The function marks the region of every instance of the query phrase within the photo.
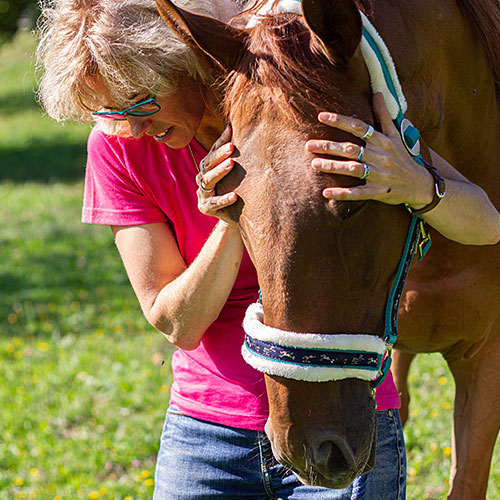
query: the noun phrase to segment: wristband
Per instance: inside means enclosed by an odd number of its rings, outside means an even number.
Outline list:
[[[428,212],[436,207],[441,200],[445,195],[445,180],[433,166],[424,160],[422,159],[425,168],[429,171],[433,178],[434,182],[434,192],[432,201],[430,203],[419,209],[414,209],[407,204],[405,204],[408,211],[413,215],[418,216]]]

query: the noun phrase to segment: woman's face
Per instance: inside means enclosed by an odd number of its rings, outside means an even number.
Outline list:
[[[176,149],[184,147],[190,142],[209,119],[201,87],[198,82],[191,79],[185,79],[179,83],[178,90],[173,94],[166,96],[156,96],[155,100],[162,108],[154,114],[142,117],[129,115],[126,116],[132,135],[137,138],[146,134],[153,137],[157,141]],[[92,88],[103,96],[103,108],[111,110],[121,110],[112,104],[109,91],[102,83],[93,82]],[[130,100],[130,106],[151,96],[139,94]]]
[[[206,108],[199,84],[193,80],[189,79],[179,84],[179,88],[174,94],[167,96],[156,96],[156,102],[162,107],[157,113],[144,117],[140,117],[129,115],[127,117],[131,132],[134,137],[140,137],[145,134],[152,136],[159,142],[164,143],[173,148],[185,147],[191,141],[198,131],[202,123]]]

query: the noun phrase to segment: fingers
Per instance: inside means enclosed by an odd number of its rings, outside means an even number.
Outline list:
[[[366,179],[372,169],[368,164],[351,161],[342,161],[330,160],[319,158],[312,159],[312,167],[317,171],[321,172],[345,175],[362,179]]]
[[[387,189],[376,185],[371,186],[367,185],[365,186],[357,186],[345,188],[341,187],[337,187],[325,188],[322,193],[325,198],[330,199],[349,201],[372,200],[383,200],[387,193]]]
[[[234,165],[234,162],[232,158],[228,158],[209,170],[206,170],[205,173],[199,172],[196,178],[198,186],[204,191],[208,192],[214,190],[216,184],[226,175],[230,172]]]
[[[197,191],[198,201],[198,207],[201,212],[207,215],[214,216],[224,220],[230,221],[223,209],[234,203],[237,199],[237,195],[233,191],[220,196],[215,195],[215,187],[218,182],[231,171],[234,165],[234,160],[230,157],[234,151],[234,145],[230,142],[232,134],[232,130],[229,124],[220,136],[215,142],[207,155],[200,164],[200,171],[196,177],[196,181],[199,187]]]
[[[215,149],[210,151],[200,164],[200,170],[203,174],[214,168],[220,164],[231,156],[234,150],[234,145],[231,143],[224,143],[224,144]]]
[[[237,200],[237,195],[233,192],[226,193],[218,197],[215,193],[215,187],[218,182],[230,172],[234,165],[233,158],[228,158],[204,173],[199,172],[196,177],[196,181],[199,187],[197,191],[198,201],[198,207],[200,211],[206,215],[215,216],[225,220],[228,219],[222,210],[232,204]]]
[[[218,149],[223,145],[230,142],[231,141],[232,133],[232,129],[230,124],[228,124],[225,128],[221,135],[213,144],[210,150],[210,152],[214,151]]]
[[[339,129],[349,133],[367,142],[375,139],[376,143],[376,133],[371,126],[359,119],[330,112],[320,112],[317,119],[322,123]]]
[[[227,125],[220,137],[215,141],[206,157],[201,162],[199,168],[203,174],[231,156],[234,151],[234,145],[230,142],[232,134],[232,130],[230,125]]]
[[[350,142],[339,142],[327,140],[311,140],[306,143],[306,151],[324,158],[313,158],[311,164],[315,171],[345,175],[365,180],[361,185],[352,187],[334,187],[325,189],[322,195],[329,199],[342,200],[362,200],[371,199],[390,204],[399,204],[408,200],[408,190],[413,191],[415,186],[414,163],[408,154],[398,131],[391,118],[382,94],[378,93],[373,96],[374,113],[382,128],[382,132],[373,131],[369,125],[359,119],[334,113],[322,112],[317,116],[320,122],[351,134],[364,141],[364,147]],[[334,159],[326,158],[330,156],[337,157]]]
[[[237,195],[234,193],[228,193],[221,196],[213,196],[206,198],[199,198],[198,203],[198,208],[200,212],[208,216],[216,217],[229,223],[233,222],[224,209],[233,204],[237,199]]]
[[[220,196],[213,195],[211,196],[203,196],[199,198],[198,206],[202,212],[208,215],[215,215],[216,212],[227,207],[232,204],[237,200],[237,196],[235,192],[231,192]]]
[[[382,93],[379,92],[374,94],[373,99],[373,104],[375,115],[382,128],[383,133],[386,135],[399,135],[387,108],[384,97]]]
[[[317,119],[322,123],[339,129],[349,133],[363,140],[372,142],[377,145],[382,135],[375,131],[367,137],[366,134],[371,132],[370,125],[356,118],[330,112],[320,112]],[[382,128],[383,134],[388,135],[398,135],[398,132],[388,111],[383,94],[379,92],[374,94],[373,99],[373,103],[375,115]]]
[[[306,142],[306,151],[317,154],[325,154],[344,158],[361,162],[361,161],[370,163],[370,152],[366,147],[347,142],[337,142],[325,140],[310,140]]]
[[[358,119],[334,113],[322,112],[318,116],[319,122],[332,126],[349,133],[365,141],[366,145],[362,146],[348,142],[337,142],[325,140],[311,140],[306,142],[306,151],[313,153],[333,155],[362,162],[371,161],[366,156],[368,144],[375,145],[383,138],[382,134],[375,131],[372,126]]]
[[[201,188],[197,190],[198,198],[198,209],[204,214],[210,216],[214,216],[226,221],[229,222],[230,220],[223,210],[237,201],[237,195],[233,191],[220,196],[215,195],[215,191],[205,192]]]

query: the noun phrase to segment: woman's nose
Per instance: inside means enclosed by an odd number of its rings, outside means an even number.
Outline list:
[[[138,117],[130,115],[127,115],[127,120],[129,124],[130,130],[133,137],[138,138],[142,136],[151,128],[152,124],[152,120],[148,118]]]

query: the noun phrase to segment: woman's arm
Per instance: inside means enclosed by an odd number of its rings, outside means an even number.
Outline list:
[[[483,189],[469,181],[459,173],[447,162],[435,152],[431,150],[432,163],[445,179],[446,183],[446,195],[434,209],[422,215],[423,219],[430,225],[446,237],[459,243],[473,245],[486,245],[495,244],[500,241],[500,214],[491,202]],[[431,192],[435,188],[432,185]]]
[[[364,185],[348,188],[326,188],[323,193],[325,197],[338,200],[356,200],[371,199],[390,204],[406,203],[414,209],[422,208],[431,202],[434,190],[434,181],[429,171],[413,160],[408,153],[389,115],[382,94],[375,94],[374,101],[375,113],[384,133],[375,132],[371,138],[367,141],[362,161],[370,166],[369,174]],[[474,245],[496,244],[500,239],[500,215],[483,190],[468,180],[435,152],[431,151],[432,163],[446,181],[446,194],[435,208],[422,215],[425,221],[444,236],[459,243]],[[312,153],[329,154],[346,158],[342,161],[313,158],[312,165],[317,171],[348,175],[361,178],[366,170],[362,162],[356,160],[360,153],[360,146],[354,144],[312,140],[306,143],[306,149]],[[321,122],[338,128],[362,138],[369,126],[360,120],[332,113],[320,113],[319,118]]]
[[[131,283],[145,316],[152,325],[163,333],[170,342],[184,349],[193,349],[198,346],[205,331],[218,316],[234,284],[243,254],[243,244],[237,227],[220,221],[196,258],[189,267],[186,266],[177,246],[175,238],[167,224],[161,223],[133,226],[112,226],[116,243]]]
[[[215,148],[204,161],[206,172],[203,185],[207,191],[198,190],[199,207],[202,212],[220,219],[195,260],[188,267],[184,262],[170,227],[164,223],[129,226],[112,226],[113,234],[129,278],[145,316],[152,325],[163,333],[170,342],[184,349],[193,349],[198,346],[205,331],[218,316],[228,297],[237,276],[243,253],[243,245],[238,226],[226,216],[223,209],[237,200],[235,193],[228,193],[222,196],[213,196],[213,186],[229,172],[234,162],[227,157],[233,152],[232,144],[221,148]],[[224,134],[220,140],[227,143]]]

